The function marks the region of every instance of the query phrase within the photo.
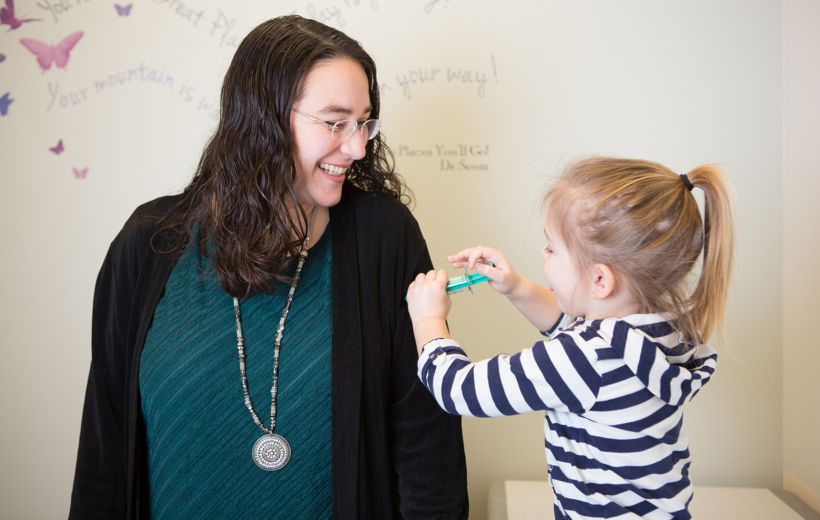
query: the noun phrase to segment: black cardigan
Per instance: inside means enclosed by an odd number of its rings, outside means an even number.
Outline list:
[[[332,356],[332,504],[333,519],[468,518],[466,472],[460,418],[444,413],[416,376],[417,353],[404,295],[414,276],[433,267],[418,224],[404,205],[384,195],[364,192],[345,183],[341,203],[331,208],[333,311]],[[139,388],[140,358],[146,335],[176,259],[156,253],[148,243],[156,228],[143,222],[169,210],[180,196],[159,198],[138,208],[112,243],[97,279],[94,297],[92,325],[92,359],[84,407],[69,519],[148,519],[149,513],[146,433],[141,411]]]

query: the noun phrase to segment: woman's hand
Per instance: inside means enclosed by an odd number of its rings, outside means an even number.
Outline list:
[[[407,296],[408,309],[412,322],[419,355],[424,344],[433,339],[442,338],[449,338],[445,320],[448,316],[451,305],[451,301],[446,292],[446,287],[448,280],[446,270],[430,271],[426,274],[420,273],[409,286]]]
[[[447,257],[447,261],[451,263],[454,268],[460,268],[464,267],[475,268],[479,274],[490,278],[489,284],[495,291],[512,299],[516,290],[521,284],[522,279],[514,270],[502,252],[487,247],[480,246],[466,249],[454,255]],[[495,266],[488,265],[491,261]]]

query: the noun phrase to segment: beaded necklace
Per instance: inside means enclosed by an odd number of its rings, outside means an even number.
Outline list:
[[[308,253],[308,247],[311,233],[317,210],[317,205],[313,210],[303,249],[300,253],[298,264],[281,318],[277,328],[274,349],[274,360],[271,393],[271,428],[266,428],[255,411],[249,393],[246,372],[244,347],[239,300],[235,296],[233,300],[236,324],[237,345],[242,385],[245,405],[249,410],[256,425],[266,433],[255,442],[252,451],[252,458],[258,467],[267,471],[273,471],[283,468],[288,462],[291,455],[291,449],[289,443],[281,436],[274,433],[276,421],[276,402],[278,390],[278,374],[280,349],[285,323],[294,294],[299,281],[302,268]]]

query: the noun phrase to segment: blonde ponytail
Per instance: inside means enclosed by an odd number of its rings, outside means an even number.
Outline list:
[[[713,165],[705,165],[694,169],[686,175],[695,188],[699,188],[703,191],[705,204],[704,221],[703,267],[696,287],[687,304],[693,327],[700,332],[704,341],[717,329],[719,336],[723,337],[723,323],[725,315],[733,262],[734,248],[733,215],[731,203],[730,185],[725,173]]]

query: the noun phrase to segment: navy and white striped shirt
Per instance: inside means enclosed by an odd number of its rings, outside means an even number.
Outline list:
[[[455,340],[439,339],[426,343],[418,362],[419,377],[446,412],[471,417],[503,416],[545,410],[544,430],[549,479],[555,491],[555,516],[559,519],[635,518],[664,519],[691,519],[687,508],[694,489],[688,475],[689,464],[688,435],[682,421],[682,408],[709,379],[715,370],[717,355],[709,345],[683,344],[673,326],[658,314],[648,314],[600,320],[578,320],[563,329],[560,323],[550,339],[512,356],[504,354],[472,364]]]

